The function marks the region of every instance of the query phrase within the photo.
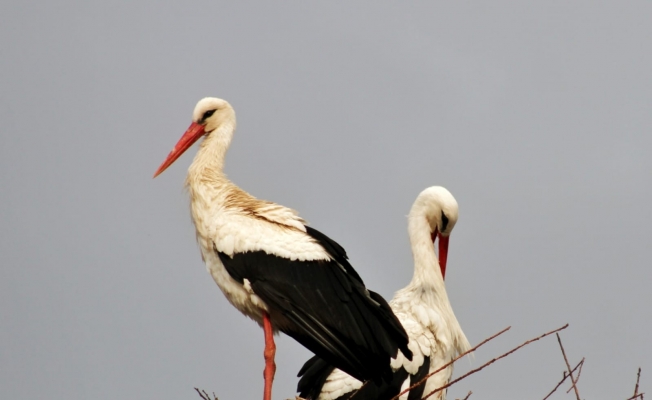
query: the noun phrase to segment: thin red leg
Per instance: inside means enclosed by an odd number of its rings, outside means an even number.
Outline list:
[[[271,400],[272,385],[276,369],[276,366],[274,360],[276,350],[276,346],[274,342],[272,326],[270,318],[267,312],[263,311],[263,325],[265,341],[264,357],[265,361],[264,378],[264,400]]]

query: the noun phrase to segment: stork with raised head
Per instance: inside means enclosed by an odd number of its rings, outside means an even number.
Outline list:
[[[390,302],[390,306],[408,333],[409,339],[408,347],[413,355],[411,360],[400,353],[389,364],[393,372],[393,378],[379,385],[372,382],[364,383],[317,356],[307,361],[299,373],[300,379],[298,389],[302,398],[313,400],[388,400],[422,379],[430,372],[437,370],[471,347],[451,308],[444,282],[446,268],[449,238],[458,218],[458,204],[449,191],[442,187],[434,186],[421,192],[414,203],[408,216],[408,230],[414,261],[414,273],[412,281],[404,288],[398,291]],[[416,400],[449,382],[453,369],[452,365],[431,377],[423,384],[401,396],[401,400]],[[439,240],[439,262],[435,253],[434,241]],[[445,399],[446,391],[442,390],[435,399]]]
[[[379,383],[393,378],[389,362],[400,351],[410,359],[407,334],[381,295],[368,290],[349,262],[345,251],[338,243],[311,227],[293,210],[274,203],[257,199],[232,183],[223,172],[225,156],[236,126],[235,112],[227,101],[215,98],[204,98],[198,102],[194,110],[191,124],[154,175],[158,176],[200,138],[205,137],[188,171],[186,182],[191,202],[191,212],[202,257],[209,272],[230,303],[263,327],[265,340],[264,399],[270,400],[272,383],[276,368],[274,361],[275,347],[273,337],[279,330],[292,337],[321,358],[360,380],[373,380]]]

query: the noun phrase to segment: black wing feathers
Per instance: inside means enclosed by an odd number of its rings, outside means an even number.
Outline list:
[[[328,377],[335,369],[333,366],[317,356],[313,356],[302,367],[297,376],[301,377],[296,388],[300,398],[311,400],[318,399],[320,393],[325,382]]]
[[[406,357],[412,358],[407,346],[408,339],[404,330],[381,295],[367,291],[358,275],[346,259],[346,254],[343,248],[320,232],[307,227],[309,234],[319,242],[334,260],[322,260],[306,261],[292,260],[262,251],[237,253],[232,257],[216,251],[229,275],[242,284],[245,278],[249,281],[252,289],[270,308],[270,315],[282,316],[286,323],[278,323],[278,328],[296,340],[332,365],[363,381],[372,379],[378,382],[382,379],[391,379],[390,357],[395,357],[399,348]]]
[[[405,345],[399,347],[404,356],[406,356],[411,362],[412,358],[412,352],[407,347],[407,343],[409,342],[409,338],[402,325],[391,309],[389,305],[382,296],[375,292],[369,291],[370,297],[380,305],[379,312],[384,316],[379,320],[384,323],[387,328],[388,333],[391,335],[392,342],[397,343],[405,343]],[[396,327],[400,327],[400,329],[396,329]]]
[[[424,379],[429,372],[430,368],[430,360],[429,356],[425,357],[423,363],[415,375],[411,375],[410,382],[410,387],[423,379]],[[424,383],[411,390],[408,396],[408,400],[417,400],[421,399],[424,393],[426,381]]]
[[[317,241],[329,254],[336,261],[350,274],[359,282],[364,285],[364,283],[361,278],[348,261],[348,257],[344,248],[336,242],[321,232],[309,226],[305,226],[307,234]]]
[[[380,384],[376,384],[370,381],[365,383],[361,388],[344,394],[335,400],[390,400],[400,393],[402,385],[407,378],[410,378],[409,385],[415,384],[424,378],[428,374],[430,367],[430,361],[429,357],[425,357],[424,362],[415,375],[410,375],[403,367],[394,372],[391,380],[385,381]],[[309,400],[317,400],[324,384],[329,376],[333,371],[334,367],[322,359],[315,355],[305,363],[299,373],[300,379],[297,389],[299,393],[299,397]],[[408,393],[408,400],[420,400],[424,394],[425,382],[412,390]]]
[[[392,335],[379,329],[377,319],[384,317],[372,300],[367,297],[365,288],[358,282],[346,278],[347,274],[332,262],[322,261],[293,261],[260,251],[235,254],[233,258],[222,253],[218,253],[228,273],[237,281],[249,280],[252,289],[272,310],[281,314],[290,322],[290,326],[278,326],[281,330],[332,364],[361,380],[378,379],[389,374],[388,359],[396,354],[396,343],[393,352],[386,343]]]
[[[353,400],[390,400],[395,396],[399,394],[402,385],[409,375],[405,369],[401,368],[393,373],[391,381],[383,382],[380,385],[370,381],[365,383],[361,388],[351,394],[341,396],[338,400],[342,399]]]
[[[406,357],[410,360],[412,359],[412,352],[406,347],[409,340],[403,327],[396,317],[388,304],[382,296],[372,291],[368,291],[369,297],[378,303],[381,307],[377,310],[385,317],[379,320],[383,325],[382,329],[386,330],[390,335],[391,342],[386,342],[385,345],[392,349],[398,344],[399,348]],[[348,261],[348,257],[344,248],[336,242],[316,229],[306,226],[307,233],[321,244],[324,249],[341,265],[345,268],[346,272],[351,275],[364,285],[363,281]],[[343,275],[336,275],[343,278]]]

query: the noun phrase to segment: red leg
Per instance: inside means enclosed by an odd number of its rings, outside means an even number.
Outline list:
[[[264,400],[271,400],[272,385],[276,369],[276,366],[274,360],[276,349],[275,343],[274,343],[272,326],[270,318],[267,312],[263,311],[263,323],[265,342],[264,357],[265,361],[264,378]]]

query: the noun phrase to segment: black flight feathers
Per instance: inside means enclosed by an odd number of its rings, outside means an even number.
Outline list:
[[[359,282],[364,285],[362,279],[349,263],[345,249],[336,242],[317,230],[305,225],[307,234],[317,241],[329,254],[335,261],[345,268],[346,272],[355,278]]]
[[[307,233],[331,255],[332,260],[301,261],[288,259],[261,251],[235,253],[233,257],[217,252],[225,268],[231,277],[241,283],[248,280],[254,293],[260,297],[269,307],[272,320],[276,319],[280,330],[292,337],[324,360],[362,381],[372,379],[379,383],[383,380],[392,380],[390,357],[395,357],[399,348],[411,360],[411,353],[407,347],[408,339],[407,334],[385,300],[378,294],[367,290],[359,276],[348,262],[345,250],[334,241],[315,229],[307,227]]]
[[[370,381],[365,383],[361,388],[344,394],[335,400],[389,400],[400,393],[404,381],[409,377],[409,385],[415,384],[424,378],[428,374],[430,367],[430,362],[429,357],[425,357],[423,363],[417,371],[416,375],[410,375],[404,368],[400,368],[394,372],[391,380],[376,384]],[[334,367],[317,356],[314,356],[305,363],[301,370],[300,375],[303,375],[298,384],[297,390],[299,393],[299,397],[309,400],[316,400],[321,392],[324,384],[329,375],[333,372]],[[425,383],[410,391],[408,395],[408,400],[416,400],[421,399],[424,393]]]

